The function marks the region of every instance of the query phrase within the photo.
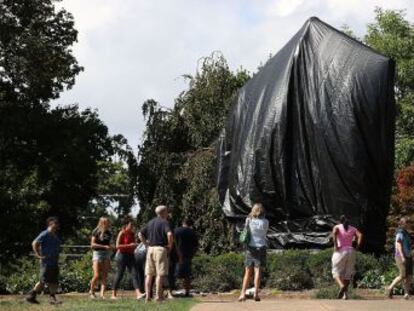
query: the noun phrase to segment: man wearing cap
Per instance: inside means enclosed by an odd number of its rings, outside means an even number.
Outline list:
[[[139,236],[141,240],[148,248],[145,269],[146,280],[145,285],[147,294],[146,299],[147,301],[151,300],[151,291],[154,278],[156,276],[156,300],[160,302],[163,298],[163,290],[162,286],[165,278],[168,274],[169,267],[168,256],[169,252],[172,250],[173,244],[173,235],[168,220],[168,208],[163,205],[156,207],[155,212],[157,216],[154,218],[140,231]]]

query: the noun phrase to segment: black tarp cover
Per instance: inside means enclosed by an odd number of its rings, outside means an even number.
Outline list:
[[[395,66],[393,61],[312,16],[285,46],[240,90],[230,113],[219,141],[218,188],[223,210],[227,217],[241,221],[256,201],[264,204],[271,226],[269,237],[271,247],[323,247],[329,245],[329,233],[336,219],[342,214],[350,215],[353,223],[365,232],[366,250],[381,250],[385,240],[385,220],[388,212],[393,171],[395,109],[393,87]]]

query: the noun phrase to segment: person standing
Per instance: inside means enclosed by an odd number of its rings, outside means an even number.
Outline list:
[[[164,279],[168,276],[169,264],[168,256],[173,247],[173,235],[168,220],[168,210],[166,206],[157,206],[155,210],[157,217],[153,218],[140,232],[139,235],[142,242],[148,246],[145,270],[146,280],[146,300],[150,301],[152,297],[151,291],[154,279],[156,276],[156,301],[163,301],[163,285]]]
[[[103,300],[106,287],[107,277],[110,267],[110,259],[112,247],[111,245],[112,235],[110,231],[110,220],[106,217],[100,217],[97,227],[93,230],[91,240],[91,247],[93,251],[93,255],[92,259],[93,263],[93,277],[90,284],[90,298],[96,298],[95,291],[95,287],[100,278],[101,284],[100,296]]]
[[[332,258],[332,273],[333,277],[339,286],[340,288],[337,298],[346,300],[348,297],[348,288],[353,275],[356,257],[355,251],[353,245],[354,238],[357,237],[357,249],[361,246],[362,238],[362,233],[354,227],[350,225],[348,218],[343,214],[340,218],[340,224],[334,226],[332,234],[334,239],[334,252]]]
[[[40,280],[34,287],[26,298],[26,301],[30,303],[39,303],[36,298],[37,294],[40,294],[46,284],[49,290],[51,304],[57,304],[61,303],[56,297],[57,287],[58,289],[59,267],[59,257],[61,241],[57,235],[57,232],[59,228],[59,222],[57,217],[49,217],[46,222],[47,226],[47,229],[41,232],[35,239],[32,244],[32,247],[35,255],[40,261]]]
[[[131,217],[127,216],[123,220],[123,226],[117,237],[116,241],[116,245],[117,253],[115,258],[116,262],[117,270],[114,279],[113,286],[113,290],[111,299],[117,299],[117,292],[124,273],[126,268],[129,273],[132,280],[133,286],[136,292],[136,297],[138,300],[144,298],[144,294],[140,292],[137,273],[134,255],[134,251],[137,246],[135,235],[133,228],[133,221]]]
[[[246,226],[250,233],[250,239],[246,249],[245,262],[245,271],[241,294],[238,300],[241,301],[246,301],[246,291],[250,281],[250,279],[254,272],[254,301],[260,301],[259,292],[260,288],[261,276],[262,271],[266,264],[267,242],[266,236],[269,228],[269,222],[265,217],[265,213],[263,205],[260,202],[253,205],[251,212],[247,218],[245,226]]]
[[[192,226],[192,222],[188,218],[184,218],[182,222],[182,226],[176,229],[174,233],[175,239],[176,249],[178,258],[177,273],[176,272],[177,278],[184,279],[185,296],[188,297],[190,296],[191,282],[191,270],[192,260],[197,250],[198,246],[198,239],[196,234]]]
[[[396,231],[395,244],[395,261],[399,271],[399,274],[393,281],[387,289],[387,294],[389,298],[393,298],[393,289],[398,283],[403,282],[403,285],[405,293],[404,298],[409,300],[409,296],[411,284],[411,280],[413,273],[413,263],[412,252],[411,239],[409,234],[407,230],[409,223],[408,217],[402,217],[399,222],[399,227]]]

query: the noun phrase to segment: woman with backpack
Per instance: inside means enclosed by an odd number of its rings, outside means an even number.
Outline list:
[[[267,241],[266,237],[269,226],[269,222],[265,217],[265,211],[263,206],[260,202],[253,205],[253,206],[249,215],[246,219],[245,227],[242,242],[246,244],[245,263],[245,271],[241,294],[238,300],[242,302],[246,300],[246,291],[249,284],[250,280],[254,273],[254,301],[260,301],[259,293],[261,277],[261,273],[265,265],[266,261]]]

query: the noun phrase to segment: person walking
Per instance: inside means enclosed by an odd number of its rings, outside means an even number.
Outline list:
[[[90,284],[90,289],[89,293],[91,298],[96,298],[95,291],[96,284],[99,280],[101,281],[100,296],[103,300],[105,298],[104,293],[105,293],[107,278],[110,267],[110,258],[112,249],[111,242],[112,238],[112,234],[110,230],[110,220],[106,217],[101,217],[96,228],[92,232],[91,243],[91,247],[93,251],[92,259],[93,271],[93,277]]]
[[[340,289],[337,298],[346,300],[348,297],[348,288],[353,275],[356,257],[355,251],[353,245],[354,238],[357,237],[357,249],[360,248],[363,236],[361,232],[350,224],[348,219],[344,214],[340,218],[340,224],[334,226],[332,234],[333,234],[334,244],[334,252],[332,258],[332,274]]]
[[[49,290],[51,304],[60,304],[61,302],[56,298],[56,294],[58,286],[59,270],[59,257],[61,241],[57,235],[57,232],[59,228],[59,222],[57,217],[49,217],[46,222],[47,226],[47,229],[41,232],[35,239],[32,244],[32,247],[35,255],[40,261],[40,279],[26,297],[26,301],[30,303],[39,303],[36,298],[37,294],[41,293],[45,285],[47,285]]]
[[[178,263],[176,273],[177,278],[182,279],[184,284],[185,294],[186,298],[190,296],[191,282],[191,270],[192,260],[197,250],[198,246],[198,239],[196,233],[192,227],[192,221],[185,217],[182,221],[182,227],[176,228],[174,233],[176,249],[178,258]]]
[[[245,257],[245,270],[242,287],[241,294],[238,300],[242,302],[246,300],[246,291],[254,271],[254,301],[260,301],[259,292],[260,288],[261,276],[262,271],[266,264],[267,242],[266,236],[269,228],[269,222],[265,217],[265,213],[263,205],[260,203],[253,204],[253,206],[249,215],[246,220],[245,226],[250,233],[250,239],[247,245]]]
[[[407,230],[408,229],[409,221],[408,217],[402,217],[399,222],[399,227],[396,231],[395,244],[395,261],[399,271],[399,274],[393,281],[387,289],[387,294],[389,298],[393,298],[393,289],[398,283],[403,282],[404,291],[405,293],[404,298],[409,299],[412,275],[413,275],[413,263],[412,252],[411,239],[409,234]]]
[[[113,290],[111,299],[117,299],[117,292],[124,273],[126,268],[130,275],[136,294],[136,298],[139,300],[145,298],[144,294],[140,292],[139,286],[134,254],[135,249],[137,246],[135,235],[133,228],[133,221],[131,217],[127,216],[123,219],[123,226],[117,237],[116,241],[116,245],[117,253],[115,257],[117,269],[114,279],[113,286]]]
[[[168,276],[169,264],[168,256],[173,247],[173,235],[168,220],[168,210],[166,206],[161,205],[156,207],[155,212],[157,216],[150,221],[148,223],[140,232],[139,235],[142,242],[148,246],[145,270],[146,280],[146,302],[150,301],[152,298],[152,292],[151,290],[153,285],[154,277],[156,277],[156,301],[163,301],[163,285],[164,279]]]

